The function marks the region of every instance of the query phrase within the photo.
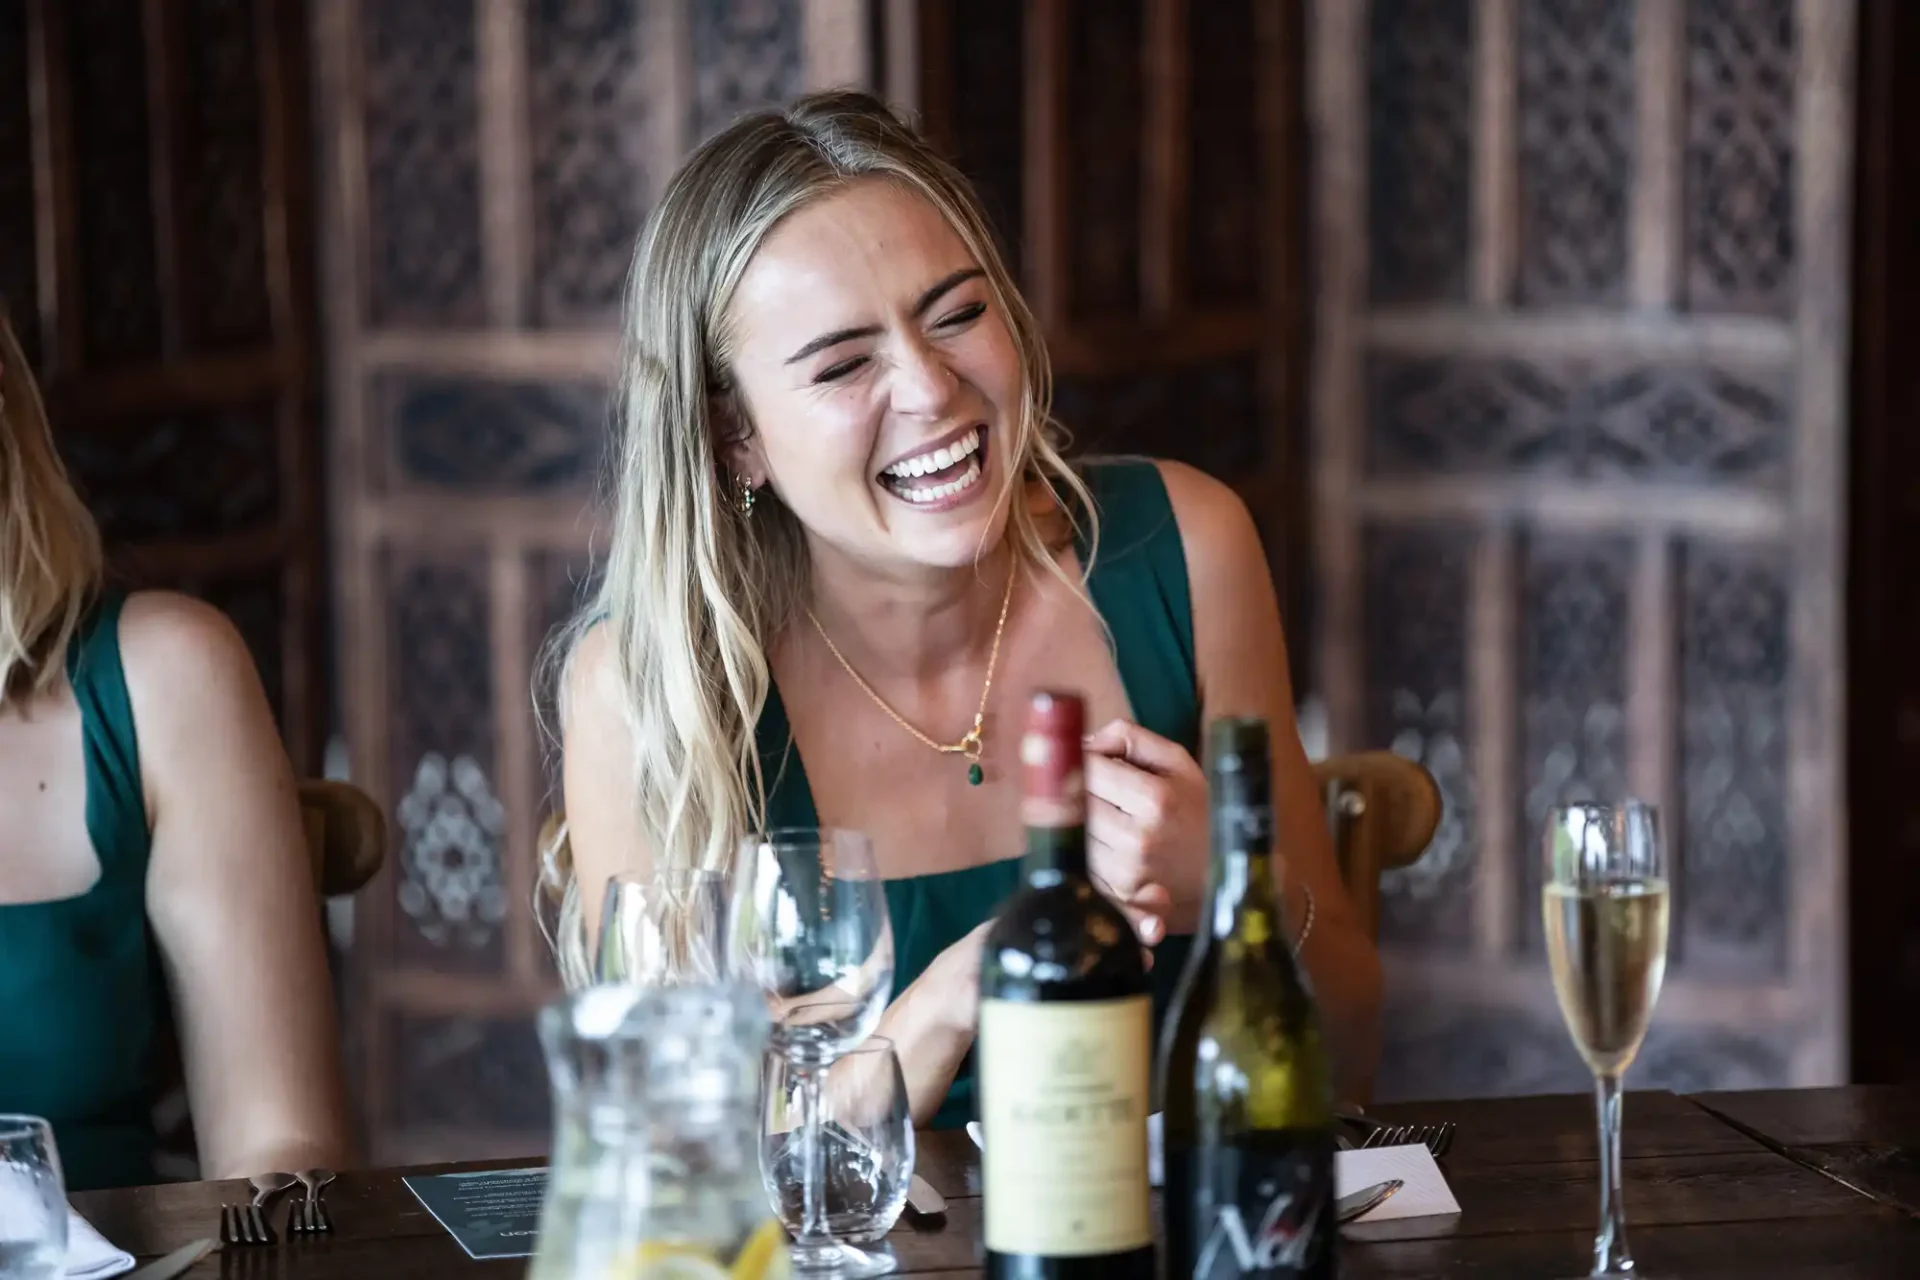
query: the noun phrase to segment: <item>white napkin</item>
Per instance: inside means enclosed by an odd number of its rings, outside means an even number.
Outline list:
[[[135,1264],[134,1256],[109,1243],[91,1224],[70,1208],[68,1226],[68,1250],[66,1273],[69,1280],[102,1280],[132,1270]]]
[[[1405,1184],[1384,1202],[1355,1221],[1361,1223],[1460,1213],[1459,1205],[1429,1149],[1421,1143],[1382,1148],[1346,1150],[1335,1152],[1336,1196],[1343,1196],[1380,1182],[1399,1178]]]
[[[1383,1181],[1399,1178],[1405,1185],[1384,1203],[1359,1220],[1369,1222],[1461,1212],[1459,1206],[1432,1155],[1424,1145],[1414,1144],[1396,1147],[1338,1151],[1335,1155],[1336,1196],[1342,1196]],[[1159,1187],[1163,1181],[1162,1114],[1153,1112],[1148,1119],[1149,1150],[1148,1163],[1150,1184]],[[967,1122],[967,1131],[977,1146],[984,1148],[983,1130],[978,1120]]]

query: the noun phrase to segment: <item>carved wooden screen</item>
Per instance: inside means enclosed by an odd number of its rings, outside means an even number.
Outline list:
[[[325,152],[327,314],[343,703],[354,775],[388,801],[396,838],[389,870],[365,892],[352,959],[351,1057],[378,1159],[447,1158],[543,1148],[547,1086],[528,1015],[556,990],[546,947],[530,914],[535,835],[550,793],[528,691],[541,640],[573,607],[597,531],[592,489],[605,441],[619,297],[636,232],[681,153],[741,110],[865,75],[862,5],[845,0],[331,0],[313,7]]]
[[[1676,888],[1670,977],[1635,1081],[1689,1087],[1835,1080],[1844,1069],[1840,611],[1846,295],[1854,7],[1834,0],[1320,0],[1312,19],[1316,302],[1314,548],[1322,591],[1318,655],[1336,746],[1388,745],[1424,760],[1446,789],[1447,819],[1424,861],[1386,881],[1382,930],[1391,981],[1381,1093],[1429,1095],[1583,1087],[1585,1077],[1562,1032],[1540,949],[1537,850],[1543,812],[1556,799],[1638,793],[1661,802]]]
[[[0,0],[0,295],[42,381],[59,449],[104,533],[114,576],[127,583],[187,590],[224,608],[249,643],[297,767],[317,771],[325,719],[317,433],[312,415],[311,302],[307,256],[303,17],[294,0],[203,0],[143,5],[134,0]]]
[[[1281,0],[925,0],[917,6],[917,96],[926,128],[975,182],[1048,338],[1056,375],[1055,412],[1086,450],[1180,458],[1235,484],[1259,518],[1284,595],[1296,596],[1288,569],[1304,523],[1298,409],[1304,387],[1299,338],[1305,293],[1299,280],[1299,5]]]

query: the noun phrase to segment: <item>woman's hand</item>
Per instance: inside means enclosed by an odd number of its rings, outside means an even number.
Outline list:
[[[1206,890],[1209,838],[1208,792],[1204,773],[1190,754],[1178,744],[1126,720],[1114,720],[1086,739],[1086,774],[1090,868],[1098,881],[1133,919],[1143,941],[1152,944],[1167,932],[1188,933],[1196,927]]]

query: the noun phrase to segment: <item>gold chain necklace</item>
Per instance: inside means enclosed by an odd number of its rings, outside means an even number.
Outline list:
[[[970,785],[978,786],[983,782],[984,774],[981,762],[983,751],[983,721],[997,662],[997,656],[1017,577],[1017,562],[1011,570],[992,644],[979,704],[970,730],[957,742],[941,743],[930,737],[903,717],[865,681],[841,653],[810,608],[807,614],[824,642],[846,672],[873,701],[897,723],[925,745],[943,754],[960,754],[969,761],[968,780]]]

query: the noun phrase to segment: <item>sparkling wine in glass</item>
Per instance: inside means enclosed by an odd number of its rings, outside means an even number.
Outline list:
[[[784,1056],[796,1087],[803,1215],[790,1260],[797,1275],[873,1276],[892,1270],[892,1259],[873,1256],[833,1238],[827,1222],[821,1114],[821,1081],[834,1059],[872,1034],[892,994],[894,948],[884,890],[868,838],[852,830],[777,830],[746,837],[736,859],[727,933],[734,971],[765,993],[773,1017],[772,1048]]]
[[[1637,1275],[1626,1241],[1620,1178],[1621,1079],[1637,1055],[1664,978],[1668,935],[1669,891],[1655,808],[1630,800],[1619,805],[1573,804],[1552,811],[1545,834],[1542,903],[1545,937],[1558,1003],[1574,1043],[1595,1076],[1601,1177],[1600,1216],[1590,1278]]]

